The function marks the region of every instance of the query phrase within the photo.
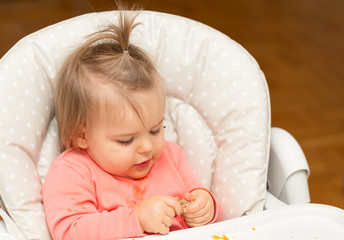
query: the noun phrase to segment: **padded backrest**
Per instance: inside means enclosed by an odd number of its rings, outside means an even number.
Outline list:
[[[264,76],[254,59],[237,43],[221,33],[203,24],[178,16],[154,12],[143,11],[136,20],[142,23],[133,31],[132,42],[140,46],[150,54],[166,83],[168,99],[166,115],[166,138],[179,143],[184,149],[190,162],[204,185],[212,191],[222,204],[226,218],[233,218],[249,213],[263,210],[266,192],[267,163],[269,151],[270,111],[268,90]],[[83,41],[87,35],[96,31],[109,22],[117,22],[117,11],[87,14],[55,24],[30,35],[21,40],[0,60],[0,193],[5,210],[0,211],[12,232],[23,232],[15,236],[31,239],[50,239],[44,217],[41,196],[41,186],[51,162],[59,153],[59,147],[56,122],[54,118],[54,102],[53,93],[56,73],[67,54]]]

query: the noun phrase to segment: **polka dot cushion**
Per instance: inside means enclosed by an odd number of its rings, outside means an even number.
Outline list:
[[[134,30],[132,38],[133,42],[146,50],[157,64],[159,70],[166,83],[168,98],[166,117],[166,138],[179,143],[184,149],[189,160],[203,184],[212,191],[222,204],[227,219],[263,210],[266,192],[267,164],[268,158],[270,122],[269,97],[265,78],[254,59],[237,43],[221,33],[203,24],[177,16],[154,12],[143,11],[136,20],[143,23]],[[83,15],[48,27],[30,35],[20,41],[0,60],[0,191],[3,206],[0,212],[9,230],[18,239],[50,239],[44,216],[41,194],[41,186],[51,162],[59,153],[59,147],[54,109],[53,91],[55,83],[55,76],[66,55],[84,40],[86,36],[100,29],[104,24],[117,21],[117,12],[104,12]]]
[[[215,139],[211,131],[203,119],[194,108],[178,99],[171,97],[167,97],[165,120],[165,139],[176,142],[186,151],[185,153],[188,160],[202,184],[205,188],[210,189],[212,188],[212,180],[215,162],[218,150],[216,144]]]

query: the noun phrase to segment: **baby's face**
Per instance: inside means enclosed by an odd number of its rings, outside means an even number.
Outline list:
[[[161,95],[152,90],[146,91],[135,94],[137,101],[142,107],[143,117],[142,121],[135,111],[127,105],[122,105],[125,109],[120,119],[110,121],[105,112],[100,114],[96,122],[85,131],[85,136],[87,143],[86,150],[91,158],[102,168],[109,173],[116,176],[133,179],[139,179],[146,176],[154,164],[159,158],[162,153],[164,145],[164,130],[163,126],[164,114],[164,99],[161,99]]]

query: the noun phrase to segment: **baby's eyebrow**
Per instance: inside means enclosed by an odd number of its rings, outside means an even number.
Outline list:
[[[154,126],[157,126],[161,124],[165,119],[165,117],[164,117]]]
[[[110,136],[111,138],[124,137],[129,137],[134,135],[138,133],[134,132],[129,132],[127,133],[121,133],[116,135],[112,135]],[[163,117],[157,124],[151,127],[151,129],[156,127],[160,125],[165,119],[165,117]]]
[[[157,124],[152,126],[151,129],[155,128],[162,124],[162,123],[165,119],[165,117],[163,117]]]
[[[130,137],[136,134],[134,133],[123,133],[125,134],[111,135],[108,137],[113,138],[121,138]]]

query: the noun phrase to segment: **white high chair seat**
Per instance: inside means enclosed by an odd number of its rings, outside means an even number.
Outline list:
[[[166,131],[166,138],[179,143],[183,147],[190,162],[205,187],[211,190],[221,203],[226,220],[247,214],[262,211],[265,203],[270,141],[270,114],[269,95],[265,77],[254,59],[237,43],[221,33],[205,25],[179,16],[147,11],[143,11],[136,20],[142,23],[133,31],[132,43],[140,46],[150,54],[166,83],[167,92]],[[67,54],[84,41],[86,36],[101,29],[104,24],[117,22],[117,11],[87,14],[49,26],[22,39],[1,59],[0,66],[0,180],[1,206],[0,213],[10,233],[17,239],[50,239],[50,235],[45,221],[41,196],[41,187],[50,164],[59,153],[59,146],[56,122],[54,118],[54,102],[53,93],[56,73]],[[278,184],[283,190],[284,182]]]

